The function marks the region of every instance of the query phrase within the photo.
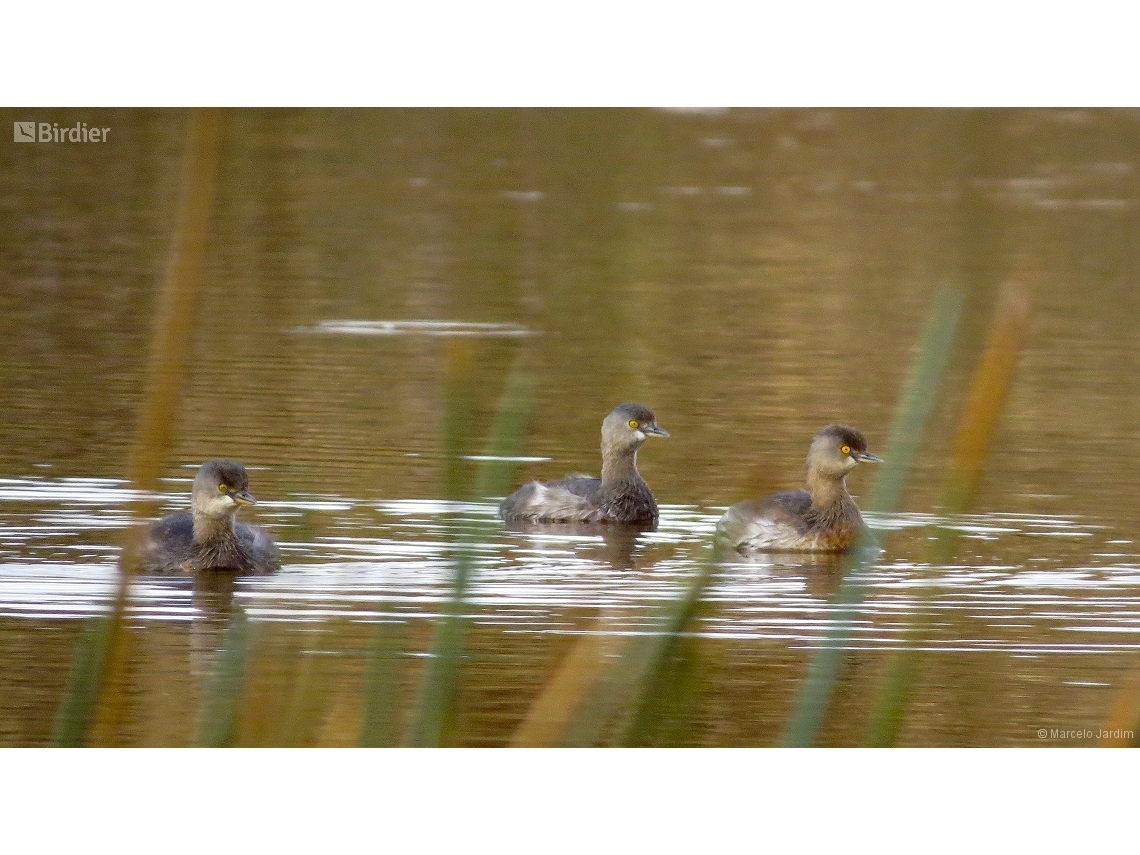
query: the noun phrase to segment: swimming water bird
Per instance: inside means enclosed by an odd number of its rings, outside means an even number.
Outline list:
[[[717,525],[717,541],[741,552],[845,552],[853,545],[863,526],[861,515],[846,487],[846,475],[861,462],[884,462],[868,451],[865,438],[858,430],[845,426],[832,424],[820,430],[813,439],[807,459],[807,490],[780,492],[763,499],[743,501],[729,508]]]
[[[603,420],[601,446],[602,470],[600,479],[584,475],[572,475],[563,479],[546,483],[535,481],[525,485],[501,502],[499,512],[506,521],[634,523],[658,521],[657,503],[636,467],[637,451],[650,436],[669,437],[669,433],[657,425],[654,413],[646,406],[635,403],[622,403]]]
[[[263,527],[236,522],[236,513],[241,506],[255,504],[256,500],[248,488],[248,476],[243,464],[227,459],[211,459],[201,466],[194,480],[192,490],[192,511],[168,516],[151,525],[142,549],[142,561],[145,571],[155,573],[192,573],[208,570],[223,570],[252,575],[262,575],[276,571],[280,566],[278,551],[271,535]]]

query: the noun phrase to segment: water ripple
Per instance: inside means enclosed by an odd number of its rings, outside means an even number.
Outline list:
[[[508,528],[496,519],[496,502],[452,502],[418,499],[373,501],[324,494],[289,496],[261,507],[281,540],[287,566],[277,576],[237,580],[232,597],[257,621],[309,622],[331,620],[434,619],[449,596],[458,540],[476,563],[467,599],[475,620],[514,632],[578,633],[582,615],[607,614],[606,631],[621,634],[641,632],[648,610],[679,595],[710,552],[710,539],[721,510],[666,504],[657,530],[638,533],[608,526]],[[941,650],[1004,650],[1021,654],[1096,652],[1140,648],[1140,556],[1120,550],[1131,545],[1092,521],[1059,516],[894,514],[868,516],[886,549],[866,572],[867,596],[850,628],[853,647],[911,646]],[[131,523],[128,505],[139,496],[112,479],[0,479],[0,615],[20,619],[70,619],[86,617],[108,610],[116,580],[117,544],[91,539]],[[832,602],[838,582],[838,563],[826,559],[771,555],[724,562],[693,633],[711,639],[781,639],[793,647],[818,643],[837,614]],[[131,584],[131,618],[146,621],[189,621],[202,616],[192,579],[142,576]],[[923,560],[928,539],[939,527],[981,539],[993,553],[934,567]],[[296,541],[299,512],[311,509],[334,516],[336,522],[320,534]]]

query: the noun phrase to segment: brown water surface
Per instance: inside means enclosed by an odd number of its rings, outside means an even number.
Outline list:
[[[748,495],[798,486],[811,434],[833,420],[858,426],[881,453],[924,319],[940,286],[965,291],[964,329],[899,513],[869,518],[883,545],[821,742],[862,744],[889,656],[903,645],[925,650],[900,739],[907,745],[1091,744],[1095,738],[1039,739],[1039,728],[1097,732],[1140,659],[1140,554],[1133,452],[1140,444],[1140,113],[1124,111],[314,111],[228,112],[194,340],[162,497],[164,513],[184,508],[196,465],[222,454],[246,462],[260,504],[242,515],[273,528],[286,562],[277,576],[234,581],[142,578],[132,587],[128,719],[115,744],[186,745],[229,617],[237,607],[250,616],[256,654],[241,703],[239,744],[356,744],[369,651],[378,622],[400,627],[404,718],[450,584],[446,548],[459,528],[488,521],[494,535],[479,544],[457,740],[466,745],[505,745],[581,632],[623,635],[643,629],[647,607],[679,593],[706,552],[720,511]],[[180,111],[4,110],[2,118],[112,127],[107,144],[0,144],[0,680],[0,745],[46,744],[83,621],[108,609],[131,499],[125,464],[142,394],[155,297],[175,220],[188,114]],[[442,502],[446,344],[459,336],[474,347],[472,451],[482,448],[510,366],[522,352],[537,375],[535,413],[515,482],[597,469],[600,419],[621,400],[649,403],[673,438],[650,441],[638,460],[663,509],[659,529],[628,538],[556,529],[511,531],[494,524],[495,498],[457,505]],[[649,740],[663,744],[776,745],[812,652],[834,612],[835,568],[786,556],[725,566],[685,642],[691,667],[677,678],[681,727],[663,727]],[[973,513],[948,515],[937,504],[964,399],[1002,284],[1021,282],[1032,304],[1029,334]],[[948,526],[963,534],[952,564],[927,563],[933,531]],[[866,497],[876,472],[861,468],[849,480]]]

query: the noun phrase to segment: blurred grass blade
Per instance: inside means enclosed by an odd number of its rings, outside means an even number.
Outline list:
[[[1020,356],[1028,328],[1029,300],[1022,288],[1010,284],[1004,289],[996,311],[995,321],[969,391],[956,442],[945,499],[946,506],[953,512],[964,511],[973,505],[976,493],[984,474],[991,444]]]
[[[298,649],[293,659],[289,693],[272,744],[284,747],[309,747],[316,744],[325,703],[329,695],[332,676],[326,666],[331,657],[321,655],[327,650],[336,650],[337,623],[325,620],[316,625],[305,627],[299,632]]]
[[[660,746],[665,747],[683,747],[697,744],[698,729],[696,716],[700,700],[701,638],[681,632],[674,635],[654,668],[647,673],[641,693],[618,722],[614,744],[624,747]]]
[[[919,340],[918,350],[890,431],[884,456],[885,462],[872,491],[868,509],[879,514],[895,511],[907,481],[914,455],[937,397],[953,347],[960,318],[963,299],[961,290],[946,288],[938,294]],[[783,738],[785,746],[812,746],[828,710],[834,683],[842,664],[850,634],[865,594],[863,571],[874,555],[874,539],[866,530],[844,563],[844,574],[834,605],[835,612],[822,641],[814,653]]]
[[[412,746],[436,746],[447,744],[453,731],[455,703],[458,691],[459,661],[466,630],[465,602],[471,558],[460,534],[448,551],[454,570],[450,596],[437,623],[430,654],[419,689],[413,721],[404,742]],[[446,348],[444,435],[445,450],[444,487],[447,500],[455,503],[465,496],[462,467],[463,457],[470,439],[472,416],[470,392],[475,350],[474,339],[449,339]]]
[[[518,357],[508,377],[491,430],[490,440],[484,455],[486,459],[480,469],[475,496],[482,498],[503,496],[506,492],[517,464],[508,459],[518,455],[522,450],[528,425],[533,412],[534,390],[534,376],[525,366],[526,353]]]
[[[472,433],[473,411],[471,391],[474,386],[473,377],[478,340],[471,338],[449,338],[446,343],[444,394],[445,398],[443,431],[444,445],[444,467],[443,492],[447,501],[458,502],[468,498],[467,475],[464,459],[469,450]]]
[[[398,741],[397,731],[404,639],[403,624],[381,621],[376,624],[369,657],[366,681],[362,728],[359,740],[360,747],[387,747],[396,745]]]
[[[603,611],[590,632],[581,635],[550,678],[507,744],[511,747],[548,747],[560,744],[575,714],[627,641],[611,627],[611,615]]]
[[[438,746],[452,742],[459,686],[460,664],[468,623],[466,596],[475,559],[474,547],[485,526],[477,526],[457,535],[449,552],[454,568],[451,594],[437,625],[431,652],[419,690],[413,721],[404,742],[413,746]],[[471,424],[470,379],[474,361],[473,340],[451,339],[448,344],[447,397],[445,412],[445,485],[449,501],[470,497],[461,470],[462,457],[470,442]],[[499,406],[489,447],[497,457],[515,457],[522,447],[534,384],[519,363],[507,381]],[[500,460],[487,460],[482,463],[477,483],[481,496],[492,490],[511,472]]]
[[[228,747],[233,745],[237,734],[238,703],[244,686],[253,642],[253,632],[248,619],[243,609],[235,607],[227,628],[224,644],[210,681],[206,696],[199,710],[192,744],[197,747]]]
[[[88,620],[83,628],[71,666],[66,694],[57,712],[51,735],[52,744],[61,747],[77,747],[83,745],[89,723],[93,719],[98,700],[100,682],[111,641],[112,619],[108,614]]]
[[[607,668],[599,680],[583,683],[584,688],[593,690],[585,700],[566,695],[562,700],[564,710],[575,709],[571,716],[559,711],[547,701],[545,714],[554,720],[569,719],[557,744],[568,746],[591,746],[599,744],[622,715],[625,723],[617,725],[616,743],[627,744],[641,736],[639,712],[649,700],[647,693],[678,639],[698,610],[703,594],[716,576],[719,568],[714,558],[709,557],[680,597],[656,610],[642,633],[628,637],[616,661]],[[527,740],[542,732],[532,724],[530,737],[525,730],[511,741],[513,745],[535,744]],[[580,645],[593,643],[584,638]],[[545,702],[541,696],[535,707]]]
[[[193,305],[204,257],[220,152],[222,116],[218,110],[196,110],[192,114],[181,182],[178,211],[163,279],[157,297],[145,391],[130,454],[129,475],[134,488],[151,493],[158,491],[163,460],[171,438],[178,404],[182,395],[184,366],[191,346],[194,318]],[[125,691],[107,692],[107,688],[125,682],[130,637],[123,625],[131,572],[135,566],[141,526],[129,528],[120,560],[118,583],[110,614],[95,630],[83,633],[57,717],[60,737],[75,745],[86,744],[97,718],[105,741],[112,742],[117,738],[125,712]],[[134,508],[136,519],[155,515],[157,502],[150,500]]]
[[[705,592],[719,574],[719,563],[709,557],[683,597],[678,600],[662,615],[660,634],[650,638],[641,663],[635,663],[630,678],[639,690],[618,721],[615,745],[630,746],[644,744],[651,734],[660,728],[657,717],[678,692],[684,692],[685,686],[673,686],[671,682],[692,663],[685,661],[687,651],[682,648],[683,634],[699,613]]]
[[[904,386],[904,392],[889,433],[885,447],[888,451],[878,471],[867,505],[868,511],[888,513],[897,508],[927,422],[935,404],[953,348],[964,299],[962,291],[946,287],[937,294],[919,341],[914,363]]]
[[[984,472],[993,436],[1014,376],[1028,326],[1029,304],[1027,296],[1017,286],[1006,286],[998,303],[994,323],[969,389],[940,503],[945,514],[962,514],[971,509]],[[896,743],[918,662],[920,646],[925,627],[919,622],[909,627],[901,650],[893,656],[879,694],[869,742],[870,746],[887,747]],[[927,565],[940,566],[952,561],[957,539],[955,530],[941,527],[928,554]]]
[[[405,738],[405,744],[415,747],[436,747],[451,744],[454,733],[456,706],[459,688],[460,660],[466,636],[468,619],[463,598],[469,573],[469,559],[461,555],[456,557],[456,567],[454,592],[437,624],[430,655],[418,693],[413,723]]]

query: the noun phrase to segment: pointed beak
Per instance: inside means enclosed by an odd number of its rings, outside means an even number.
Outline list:
[[[256,499],[247,489],[239,492],[230,493],[230,495],[236,505],[253,505],[257,503]]]
[[[876,455],[869,452],[856,452],[852,455],[859,462],[883,463],[885,461]]]
[[[645,433],[649,435],[661,436],[662,437],[669,438],[670,434],[664,429],[656,425],[651,426],[642,426],[641,430]]]

